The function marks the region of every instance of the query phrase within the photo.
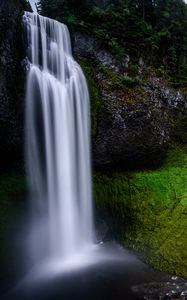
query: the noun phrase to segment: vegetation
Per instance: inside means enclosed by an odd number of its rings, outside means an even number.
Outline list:
[[[98,87],[96,83],[95,76],[95,68],[90,60],[81,58],[79,58],[78,61],[82,68],[86,77],[88,85],[91,101],[91,114],[92,136],[94,137],[97,133],[98,118],[101,110],[102,110],[102,103],[100,93]]]
[[[157,170],[129,173],[97,174],[94,179],[95,194],[96,204],[99,211],[101,211],[103,216],[110,219],[112,234],[120,239],[128,246],[141,253],[144,253],[144,259],[161,270],[175,273],[187,277],[187,255],[186,251],[187,243],[187,234],[185,229],[187,225],[187,154],[186,150],[178,146],[174,145],[170,151],[167,159],[165,163],[161,168]]]
[[[116,57],[120,62],[128,54],[131,58],[131,63],[137,64],[140,57],[145,61],[147,65],[152,66],[162,75],[170,77],[173,84],[179,83],[183,85],[187,83],[187,6],[183,0],[120,0],[107,1],[110,3],[104,6],[96,4],[96,1],[82,0],[40,0],[39,5],[42,14],[55,18],[68,24],[72,30],[76,29],[85,30],[96,37],[101,47],[109,49]]]

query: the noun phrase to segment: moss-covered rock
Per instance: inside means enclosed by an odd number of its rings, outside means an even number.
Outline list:
[[[101,93],[104,108],[98,123],[98,134],[93,144],[94,160],[95,165],[98,169],[113,170],[124,170],[128,168],[152,168],[157,167],[162,164],[169,144],[172,139],[179,140],[185,142],[186,114],[185,97],[178,91],[164,85],[160,79],[152,77],[143,81],[132,81],[130,86],[125,76],[118,74],[113,70],[103,66],[96,69],[97,75],[96,75]]]
[[[111,232],[128,246],[136,250],[143,255],[144,259],[160,270],[171,272],[182,276],[187,277],[187,181],[187,151],[175,146],[169,151],[167,159],[165,163],[161,168],[157,170],[126,173],[98,174],[94,177],[95,197],[97,209],[104,217],[109,219],[111,223]]]
[[[95,71],[93,63],[91,60],[80,57],[79,56],[78,61],[82,68],[86,77],[86,78],[88,85],[90,95],[91,103],[91,114],[92,136],[95,137],[97,133],[98,127],[98,120],[100,113],[102,109],[102,101],[100,93],[95,76]]]
[[[74,53],[79,59],[87,78],[91,95],[93,148],[93,164],[95,169],[99,170],[115,171],[131,169],[156,168],[162,164],[165,158],[169,143],[174,140],[181,143],[187,143],[187,138],[186,134],[187,130],[186,97],[185,88],[181,91],[171,87],[166,79],[159,78],[155,69],[148,67],[141,63],[135,64],[129,58],[128,63],[117,62],[114,56],[105,49],[102,49],[95,38],[87,34],[83,31],[75,32],[73,36]]]

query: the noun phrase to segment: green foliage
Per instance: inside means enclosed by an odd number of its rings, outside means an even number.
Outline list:
[[[78,61],[82,68],[85,74],[87,81],[90,95],[91,105],[91,114],[92,136],[95,136],[97,133],[97,125],[99,114],[102,109],[102,103],[100,93],[97,86],[95,78],[95,69],[93,64],[88,60],[82,58],[80,59],[79,57]]]
[[[133,87],[139,84],[139,79],[137,78],[133,78],[128,76],[124,76],[123,78],[123,82],[126,86]]]
[[[187,234],[186,230],[187,226],[187,155],[186,150],[174,145],[169,152],[166,162],[161,168],[157,170],[128,173],[98,174],[94,176],[94,183],[95,199],[97,208],[102,211],[103,215],[109,215],[112,221],[114,235],[116,236],[116,231],[119,238],[128,246],[144,254],[144,258],[150,263],[161,270],[175,273],[187,277],[187,255],[186,251],[187,243]]]
[[[136,62],[141,56],[148,65],[158,68],[160,74],[164,73],[171,78],[173,82],[181,82],[182,84],[187,83],[187,5],[181,0],[134,0],[119,0],[111,1],[110,4],[103,6],[96,5],[94,1],[84,0],[40,0],[40,7],[41,13],[50,17],[55,18],[68,24],[72,30],[79,26],[86,30],[96,37],[101,47],[108,48],[115,56],[121,62],[125,54],[129,54]],[[163,66],[164,72],[160,72],[160,66]]]
[[[134,87],[138,85],[139,85],[140,81],[137,77],[133,77],[127,76],[128,75],[123,76],[119,74],[112,69],[106,66],[100,64],[100,65],[97,66],[97,69],[100,73],[101,71],[103,75],[106,76],[108,85],[114,90],[117,89],[122,89],[125,87]]]
[[[157,68],[157,74],[159,77],[163,77],[165,72],[164,67],[162,64],[161,66]]]
[[[78,22],[86,18],[88,12],[88,8],[89,6],[86,0],[40,0],[38,3],[38,8],[42,13],[42,14],[58,20],[65,23],[70,26],[71,30],[72,29],[80,23]]]

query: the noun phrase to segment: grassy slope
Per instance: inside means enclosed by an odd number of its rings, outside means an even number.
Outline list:
[[[187,154],[185,150],[176,146],[168,153],[168,158],[163,167],[158,170],[146,171],[130,173],[101,174],[97,174],[94,181],[95,185],[95,193],[96,205],[104,214],[106,213],[112,217],[114,232],[121,232],[120,238],[127,245],[143,254],[144,258],[150,263],[161,270],[172,272],[187,277],[187,182]]]

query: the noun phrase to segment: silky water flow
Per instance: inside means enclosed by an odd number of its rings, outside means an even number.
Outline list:
[[[26,101],[26,160],[30,195],[32,206],[32,229],[29,247],[35,260],[48,259],[65,261],[72,258],[93,244],[92,190],[91,183],[90,150],[90,118],[89,95],[86,80],[80,66],[72,57],[70,36],[66,25],[51,19],[25,11],[24,18],[24,25],[26,32],[28,51],[28,67]]]

